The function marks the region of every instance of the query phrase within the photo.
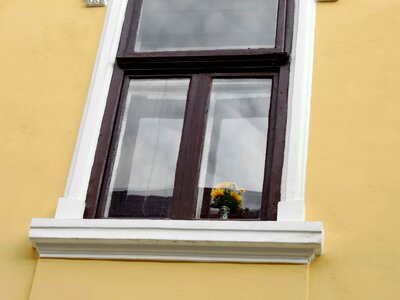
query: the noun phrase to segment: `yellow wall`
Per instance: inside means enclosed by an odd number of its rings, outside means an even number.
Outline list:
[[[138,299],[142,300],[169,299],[217,300],[224,299],[260,299],[290,300],[305,299],[307,287],[306,265],[293,266],[238,264],[177,263],[145,262],[93,261],[56,260],[42,259],[39,264],[30,300],[54,299],[60,300],[81,299]]]
[[[38,1],[18,0],[0,0],[0,203],[0,300],[28,299],[37,261],[28,238],[29,223],[32,217],[53,217],[58,197],[62,196],[77,134],[93,66],[104,16],[105,9],[88,9],[84,7],[84,2],[79,0],[42,0]]]
[[[310,266],[310,300],[351,299],[400,299],[400,196],[400,0],[340,0],[333,3],[319,4],[317,12],[316,41],[308,166],[306,195],[308,220],[323,220],[326,231],[325,254]]]
[[[27,237],[30,218],[35,217],[53,217],[57,198],[62,195],[84,104],[105,11],[101,8],[86,9],[80,0],[0,1],[0,139],[1,143],[0,160],[0,229],[0,299],[28,299],[57,299],[248,299],[317,300],[400,299],[400,232],[400,200],[400,133],[400,0],[341,0],[331,3],[319,3],[317,9],[316,40],[307,179],[307,220],[322,220],[326,229],[324,254],[309,266],[231,264],[90,261],[40,259],[35,273],[36,258]],[[214,279],[227,277],[228,287],[213,285]]]

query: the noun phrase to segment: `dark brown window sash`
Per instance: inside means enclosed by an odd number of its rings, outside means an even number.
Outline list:
[[[120,44],[117,56],[122,57],[136,56],[147,57],[151,56],[155,53],[160,56],[168,55],[168,53],[173,53],[182,52],[186,55],[192,53],[192,55],[202,55],[207,52],[234,52],[238,53],[244,50],[212,50],[200,51],[196,50],[192,51],[176,51],[154,52],[145,52],[139,53],[134,51],[137,37],[137,32],[139,24],[141,12],[144,0],[129,0],[127,6],[124,25],[121,34]],[[294,0],[279,0],[278,7],[276,29],[275,47],[262,49],[262,51],[269,52],[290,52],[291,43],[289,43],[287,31],[289,27],[293,28],[293,22]]]
[[[284,135],[286,123],[286,102],[287,86],[283,83],[279,84],[281,79],[288,74],[264,73],[218,73],[214,74],[201,74],[192,76],[188,93],[183,130],[178,159],[170,218],[175,219],[193,219],[194,217],[197,195],[197,187],[209,99],[212,78],[272,78],[271,104],[269,120],[263,195],[262,198],[261,219],[274,219],[274,213],[270,216],[270,212],[275,207],[280,198],[280,185],[284,146]],[[120,91],[110,91],[110,94],[120,94],[119,104],[109,101],[114,108],[104,119],[94,166],[92,171],[91,182],[88,192],[88,197],[86,217],[103,217],[114,161],[118,145],[120,128],[125,107],[125,102],[130,78],[182,78],[178,75],[158,76],[131,76],[126,76]],[[110,130],[110,123],[114,123],[114,130]],[[279,186],[276,190],[269,187]],[[106,140],[110,146],[108,148]]]
[[[207,114],[208,106],[208,101],[211,85],[211,77],[206,74],[199,74],[192,77],[188,95],[182,137],[178,159],[171,213],[171,219],[192,219],[194,218],[197,195],[197,183],[199,178],[199,174]]]
[[[294,6],[294,0],[280,0],[278,8],[276,48],[264,49],[185,51],[154,52],[138,53],[133,52],[141,8],[143,0],[129,1],[119,47],[117,61],[110,86],[108,98],[97,147],[87,194],[85,218],[102,218],[119,135],[119,130],[130,78],[134,78],[191,77],[175,180],[172,204],[170,210],[170,219],[193,219],[195,212],[197,187],[208,106],[208,99],[212,78],[240,77],[244,78],[263,77],[267,76],[273,78],[264,177],[260,220],[276,220],[278,203],[280,199],[280,189],[283,164],[287,109],[287,100],[289,77],[289,55],[292,43]]]

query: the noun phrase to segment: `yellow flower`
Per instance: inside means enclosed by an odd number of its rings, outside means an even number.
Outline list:
[[[223,195],[224,194],[224,190],[219,188],[216,188],[212,189],[212,190],[210,194],[213,200],[214,199],[218,197]]]
[[[243,188],[240,188],[240,192],[243,193],[247,191]]]
[[[237,202],[241,202],[242,200],[242,196],[240,195],[236,192],[232,191],[230,194],[231,197],[234,198]]]

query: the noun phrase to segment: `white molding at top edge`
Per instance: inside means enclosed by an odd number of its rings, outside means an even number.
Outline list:
[[[232,221],[181,221],[159,220],[117,220],[113,219],[77,220],[33,219],[31,225],[30,238],[40,257],[55,258],[106,259],[183,261],[266,263],[282,263],[305,264],[310,262],[322,252],[323,234],[322,224],[318,222],[281,222],[247,221],[238,222]]]
[[[86,6],[89,7],[103,7],[107,5],[107,0],[85,0]]]

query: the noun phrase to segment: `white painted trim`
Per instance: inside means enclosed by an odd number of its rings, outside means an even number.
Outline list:
[[[289,222],[291,222],[302,221],[304,217],[305,213],[304,201],[296,201],[290,200],[292,201],[282,201],[278,203],[278,221]]]
[[[278,208],[278,220],[304,221],[304,204],[305,170],[307,155],[307,146],[312,68],[314,27],[315,13],[315,1],[304,1],[296,0],[296,22],[289,96],[289,107],[286,149],[281,189],[282,193],[281,202]],[[105,106],[114,63],[121,32],[127,0],[112,0],[109,4],[101,41],[92,78],[87,101],[64,195],[63,200],[57,208],[56,218],[82,218],[83,212],[81,204],[85,199],[102,119]]]
[[[314,41],[315,15],[316,3],[312,1],[296,0],[296,7],[295,24],[291,70],[291,74],[289,86],[288,114],[284,166],[283,168],[281,190],[281,201],[278,207],[278,221],[303,221],[305,216],[305,206],[304,202],[305,194],[305,182],[308,145],[309,117],[310,111],[313,57]]]
[[[87,7],[102,7],[107,5],[107,0],[85,0],[85,3]]]
[[[160,220],[117,220],[113,219],[77,220],[33,219],[31,224],[30,239],[41,257],[65,258],[102,259],[155,260],[178,261],[205,261],[209,262],[284,263],[306,264],[322,253],[323,233],[322,223],[317,222],[282,222],[244,221],[240,222],[230,221],[182,221]]]
[[[83,212],[80,203],[85,200],[99,134],[106,103],[109,87],[123,23],[127,2],[127,0],[111,0],[107,8],[107,12],[95,65],[92,77],[85,108],[71,166],[63,199],[63,205],[57,207],[57,212],[56,217],[71,218],[83,218]],[[72,203],[67,205],[68,200]],[[64,212],[64,207],[67,208]]]
[[[85,205],[85,200],[83,199],[60,198],[59,198],[56,211],[55,218],[56,219],[82,219],[83,213],[84,215]]]

